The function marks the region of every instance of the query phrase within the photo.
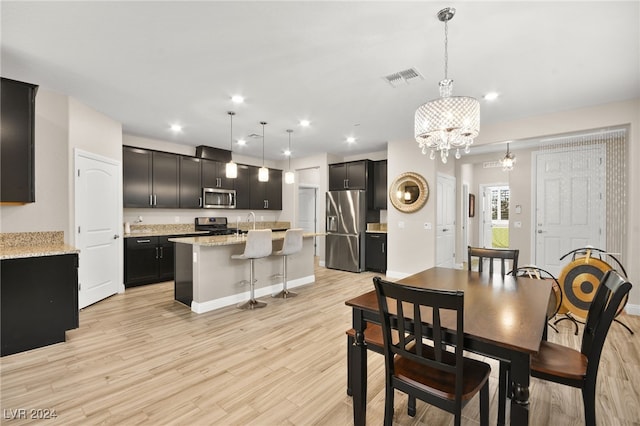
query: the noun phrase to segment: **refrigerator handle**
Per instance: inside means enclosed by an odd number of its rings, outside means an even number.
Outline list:
[[[329,232],[336,232],[337,230],[337,217],[335,216],[327,216],[327,224],[326,224],[328,233]]]

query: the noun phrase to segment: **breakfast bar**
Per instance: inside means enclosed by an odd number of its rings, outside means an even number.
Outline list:
[[[246,234],[173,238],[168,241],[175,242],[175,299],[188,306],[196,313],[203,313],[241,302],[249,298],[249,266],[247,261],[233,260],[230,256],[243,253],[246,241]],[[289,258],[287,287],[291,288],[315,282],[314,267],[314,238],[319,234],[306,232],[303,236],[303,249]],[[282,289],[282,258],[277,256],[269,256],[256,261],[256,297],[270,296]],[[273,252],[281,249],[286,232],[272,232]]]

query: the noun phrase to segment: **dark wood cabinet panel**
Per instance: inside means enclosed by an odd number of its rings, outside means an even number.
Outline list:
[[[125,241],[125,284],[127,287],[141,284],[145,284],[158,281],[158,262],[159,256],[158,237],[137,237],[135,238],[127,238]]]
[[[2,285],[0,286],[1,318],[1,355],[3,356],[65,341],[65,331],[79,326],[78,303],[78,254],[68,254],[67,255],[49,256],[2,260],[0,268]]]
[[[336,190],[342,190],[346,189],[346,163],[340,163],[336,164],[329,164],[329,190],[333,191]]]
[[[152,164],[153,159],[151,151],[132,147],[123,147],[123,206],[136,208],[153,206],[153,200],[152,175],[153,171]]]
[[[38,86],[13,80],[2,78],[0,89],[0,141],[0,174],[0,202],[22,203],[35,202],[35,169],[34,165],[35,143],[34,136],[35,114],[35,99]]]
[[[365,233],[365,269],[371,271],[386,273],[387,265],[386,245],[387,241],[387,235],[384,233]]]
[[[202,186],[208,188],[234,189],[235,179],[230,179],[226,177],[226,163],[212,160],[208,160],[202,159]]]
[[[179,186],[179,208],[198,208],[202,207],[202,193],[201,174],[203,161],[198,158],[184,156],[180,156],[180,162],[179,167],[180,171]]]
[[[366,190],[372,187],[373,181],[372,161],[368,160],[361,160],[352,162],[329,164],[329,190]]]
[[[282,210],[282,170],[269,169],[269,181],[265,182],[260,182],[258,179],[258,167],[253,167],[251,175],[254,175],[249,179],[254,179],[250,185],[251,197],[250,208],[257,210]]]
[[[236,191],[236,209],[251,209],[251,186],[254,180],[257,181],[257,167],[245,165],[238,165],[238,175],[233,186]]]
[[[387,160],[382,160],[374,162],[374,209],[387,210]]]
[[[179,208],[179,156],[174,154],[153,151],[153,195],[154,207],[161,208]]]
[[[168,281],[174,279],[174,252],[175,244],[168,241],[169,237],[158,237],[158,277],[159,281]]]

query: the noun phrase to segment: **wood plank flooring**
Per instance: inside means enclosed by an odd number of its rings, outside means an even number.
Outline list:
[[[1,358],[0,364],[2,424],[72,424],[299,425],[352,425],[351,398],[346,395],[346,331],[351,325],[351,312],[343,301],[372,289],[372,273],[353,274],[316,267],[316,283],[295,289],[299,296],[288,300],[263,298],[269,306],[257,311],[241,311],[231,307],[199,315],[173,300],[173,282],[132,288],[80,311],[80,328],[67,333],[67,342]],[[608,337],[600,367],[596,413],[599,425],[640,425],[640,336],[632,335],[615,323]],[[531,420],[534,425],[579,425],[584,423],[580,390],[531,379]],[[367,421],[371,424],[382,424],[384,400],[383,357],[370,352]],[[419,401],[415,419],[406,414],[406,396],[397,393],[394,423],[405,425],[448,425],[453,423],[453,416]],[[550,340],[578,348],[580,341],[567,321],[562,321],[559,334],[549,330]],[[45,409],[55,410],[56,420],[10,419],[18,409]],[[496,424],[498,363],[489,360],[493,367],[491,383],[491,423]],[[478,404],[473,400],[464,410],[463,424],[478,425]],[[622,320],[640,334],[640,317],[622,315]]]

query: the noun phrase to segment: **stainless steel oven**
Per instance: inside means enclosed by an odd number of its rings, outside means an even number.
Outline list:
[[[203,188],[203,207],[206,208],[236,209],[236,190],[230,190],[214,188]]]

